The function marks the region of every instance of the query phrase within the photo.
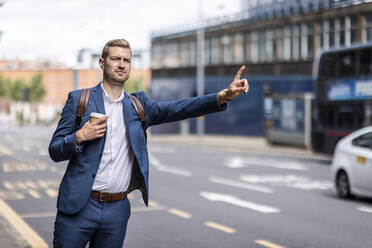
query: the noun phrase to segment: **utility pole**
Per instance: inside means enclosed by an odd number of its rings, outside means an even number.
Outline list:
[[[205,77],[204,64],[205,56],[204,45],[205,47],[204,40],[205,42],[204,33],[204,26],[203,5],[203,0],[199,0],[199,19],[200,25],[197,32],[197,95],[199,96],[204,95],[205,91]],[[204,135],[205,127],[204,116],[197,118],[197,134],[200,138]]]

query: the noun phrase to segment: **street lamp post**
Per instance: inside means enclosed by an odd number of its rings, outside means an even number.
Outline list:
[[[197,95],[199,96],[204,95],[205,91],[205,82],[204,61],[204,27],[203,6],[203,0],[199,0],[199,17],[200,27],[198,28],[197,35]],[[201,138],[204,134],[205,125],[204,121],[204,117],[201,117],[197,118],[197,135]]]

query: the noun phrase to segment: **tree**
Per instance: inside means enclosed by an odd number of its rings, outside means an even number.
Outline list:
[[[18,101],[22,101],[24,98],[24,92],[26,88],[26,84],[23,79],[17,79],[13,84],[11,88],[11,94],[10,94],[12,99]]]
[[[41,101],[44,96],[46,93],[46,91],[42,83],[42,78],[41,74],[38,74],[34,76],[31,81],[29,101],[34,102]]]

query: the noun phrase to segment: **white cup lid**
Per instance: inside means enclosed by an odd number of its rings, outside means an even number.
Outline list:
[[[90,117],[101,118],[105,117],[106,115],[100,113],[92,112],[90,113]]]

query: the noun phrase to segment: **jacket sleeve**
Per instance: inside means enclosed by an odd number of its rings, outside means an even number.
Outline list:
[[[226,110],[227,104],[219,105],[217,102],[217,94],[213,93],[198,97],[194,97],[176,101],[165,102],[152,100],[153,99],[147,99],[146,110],[148,114],[148,125],[155,125],[163,123],[182,120],[184,119],[196,117],[208,114]]]
[[[51,141],[49,147],[49,154],[51,158],[54,162],[58,162],[70,159],[73,155],[77,153],[82,151],[81,147],[77,147],[76,140],[75,120],[76,118],[77,105],[76,101],[70,91],[68,98],[62,111],[61,117],[55,132],[54,133]]]

